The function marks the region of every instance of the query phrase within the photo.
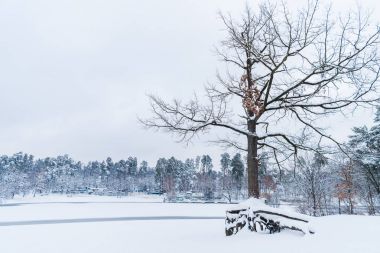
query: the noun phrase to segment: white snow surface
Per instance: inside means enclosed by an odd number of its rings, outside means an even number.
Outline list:
[[[162,203],[159,197],[154,198],[141,196],[120,198],[88,196],[76,197],[54,196],[45,196],[33,198],[19,199],[5,202],[7,205],[0,206],[0,246],[1,252],[10,253],[16,252],[41,253],[49,252],[60,253],[98,253],[102,252],[112,253],[116,252],[137,253],[141,252],[168,253],[174,252],[189,253],[215,252],[219,253],[244,252],[318,253],[323,252],[335,252],[356,253],[360,252],[373,253],[380,253],[380,217],[343,215],[318,218],[309,218],[318,233],[304,236],[299,233],[288,231],[270,235],[251,232],[244,230],[233,236],[226,237],[224,233],[224,219],[202,220],[171,220],[131,221],[115,221],[84,223],[15,226],[9,225],[1,227],[1,223],[12,221],[46,220],[103,217],[136,217],[163,216],[224,216],[227,209],[232,207],[227,204],[184,204]]]

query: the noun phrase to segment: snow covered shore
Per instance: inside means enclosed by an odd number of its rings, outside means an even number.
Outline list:
[[[9,201],[8,205],[0,206],[0,244],[1,252],[11,253],[16,252],[40,253],[49,252],[62,253],[73,252],[90,253],[111,252],[131,252],[135,253],[142,252],[169,253],[173,252],[190,253],[213,252],[224,253],[253,251],[258,252],[279,252],[283,253],[306,252],[310,253],[333,252],[358,253],[358,252],[375,253],[380,252],[379,236],[380,232],[380,217],[366,216],[350,216],[346,215],[317,218],[312,218],[314,227],[319,233],[304,236],[290,232],[269,235],[242,231],[236,235],[229,237],[224,236],[224,211],[231,206],[224,204],[187,204],[159,203],[159,199],[150,199],[135,197],[131,198],[95,197],[52,197],[48,196],[32,200],[30,199]],[[2,222],[50,219],[60,220],[85,218],[124,217],[149,217],[151,216],[172,216],[213,217],[213,219],[199,219],[183,220],[179,219],[93,222],[81,223],[15,226],[9,225],[1,226]]]

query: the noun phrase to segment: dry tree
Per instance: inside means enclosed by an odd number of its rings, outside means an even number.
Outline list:
[[[148,128],[161,129],[177,134],[182,141],[188,141],[197,134],[206,132],[213,127],[225,128],[245,139],[245,145],[230,136],[216,141],[220,143],[247,151],[248,191],[249,196],[260,197],[258,174],[259,154],[262,149],[272,153],[273,160],[281,167],[282,162],[292,158],[300,150],[315,150],[314,146],[307,144],[302,137],[311,133],[317,136],[320,143],[330,142],[340,147],[340,143],[321,126],[321,118],[348,110],[354,110],[359,106],[370,105],[378,101],[377,90],[380,67],[378,51],[380,30],[378,26],[371,26],[369,16],[361,11],[346,13],[343,17],[332,13],[331,8],[325,8],[317,1],[310,1],[304,6],[295,11],[290,11],[285,4],[272,5],[267,1],[254,10],[248,7],[237,21],[229,15],[219,15],[225,26],[226,37],[216,50],[220,58],[229,67],[225,75],[217,75],[218,83],[205,86],[206,94],[205,99],[191,98],[185,103],[178,100],[167,102],[154,95],[150,96],[151,106],[153,114],[152,118],[140,120]],[[291,131],[289,124],[295,124],[303,129],[299,131]],[[240,106],[236,107],[235,101],[239,101]]]

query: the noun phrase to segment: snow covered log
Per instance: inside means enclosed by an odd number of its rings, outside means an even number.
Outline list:
[[[309,221],[306,216],[293,212],[285,211],[280,209],[267,206],[262,200],[254,199],[250,199],[233,208],[226,211],[225,229],[226,237],[235,234],[247,225],[248,229],[252,231],[266,233],[270,234],[280,232],[285,229],[299,231],[305,234],[309,233],[314,235],[314,231],[309,226]]]
[[[247,207],[246,209],[242,208],[244,209],[239,209],[226,211],[225,228],[225,230],[226,236],[230,236],[237,233],[240,230],[247,224],[248,218],[248,211]]]

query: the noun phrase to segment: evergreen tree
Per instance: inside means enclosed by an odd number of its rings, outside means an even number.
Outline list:
[[[232,192],[234,183],[233,181],[231,169],[231,161],[230,156],[228,153],[224,153],[221,155],[221,159],[220,161],[222,174],[221,175],[221,184],[222,194],[230,203],[232,200]]]
[[[353,129],[354,134],[350,136],[350,140],[349,142],[350,146],[353,150],[354,155],[354,159],[357,164],[361,169],[362,173],[365,175],[366,179],[375,192],[380,196],[380,107],[378,107],[375,118],[374,122],[374,126],[369,130],[366,126],[361,127],[357,127]]]
[[[209,155],[203,155],[201,159],[201,169],[203,173],[209,173],[212,169],[213,168],[212,159]]]
[[[231,163],[231,171],[234,181],[236,187],[238,191],[240,191],[242,187],[242,182],[244,175],[244,164],[242,160],[241,155],[238,153],[232,158]]]
[[[135,176],[137,173],[137,166],[138,168],[137,158],[135,157],[129,157],[127,161],[128,174],[131,176]]]
[[[140,175],[145,175],[147,173],[148,169],[148,162],[144,160],[143,160],[140,165],[139,172]]]
[[[178,190],[181,192],[186,192],[191,190],[193,185],[193,181],[195,174],[195,163],[193,159],[186,159],[185,163],[182,163],[178,170]]]
[[[221,161],[220,159],[221,166],[221,170],[223,175],[227,175],[230,168],[231,162],[230,155],[227,153],[223,153],[221,156]]]

